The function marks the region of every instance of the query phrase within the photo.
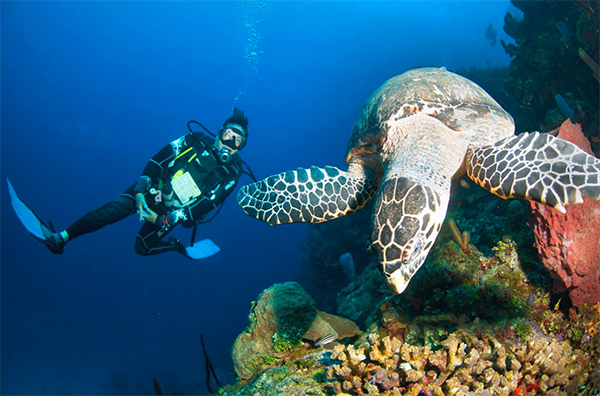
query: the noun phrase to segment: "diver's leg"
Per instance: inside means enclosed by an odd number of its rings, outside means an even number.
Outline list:
[[[69,241],[82,235],[96,231],[107,225],[114,223],[123,219],[136,212],[135,200],[133,191],[135,183],[117,197],[101,207],[86,214],[66,229]]]
[[[101,207],[84,215],[65,230],[57,233],[53,232],[47,236],[47,247],[53,253],[62,255],[65,244],[69,241],[82,235],[96,231],[105,226],[116,222],[136,212],[134,193],[133,192],[135,184],[127,189],[120,195]]]
[[[184,246],[176,237],[169,238],[169,242],[161,240],[169,234],[170,230],[161,233],[161,227],[155,225],[151,223],[146,222],[137,235],[135,245],[135,252],[143,256],[154,255],[171,251],[176,251],[188,257]]]

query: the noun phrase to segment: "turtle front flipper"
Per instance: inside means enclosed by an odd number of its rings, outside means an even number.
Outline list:
[[[469,177],[476,183],[493,193],[503,198],[519,198],[537,201],[553,207],[559,211],[565,213],[564,205],[583,203],[583,195],[597,201],[600,197],[600,161],[568,141],[544,133],[532,132],[519,135],[501,140],[492,145],[477,147],[469,152],[466,159],[466,170]]]
[[[400,294],[406,289],[410,280],[425,260],[440,230],[446,214],[450,193],[450,182],[444,186],[438,185],[435,189],[427,185],[421,184],[405,177],[397,176],[390,178],[386,178],[377,195],[372,222],[372,242],[371,249],[377,254],[381,270],[386,279],[389,286],[394,292]]]
[[[300,168],[271,176],[256,183],[244,186],[239,190],[237,198],[239,204],[247,215],[272,225],[300,222],[318,223],[334,219],[356,211],[365,206],[375,193],[378,186],[378,180],[370,175],[370,171],[363,167],[351,166],[348,172],[332,167],[319,168],[314,166],[308,169]]]

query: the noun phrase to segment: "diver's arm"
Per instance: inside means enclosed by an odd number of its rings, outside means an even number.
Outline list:
[[[144,194],[137,192],[139,193],[135,193],[135,200],[136,204],[137,212],[140,216],[140,221],[145,220],[155,223],[157,214],[150,209],[149,210]]]
[[[145,194],[158,179],[162,173],[164,168],[168,165],[168,163],[174,156],[174,151],[171,143],[165,146],[154,156],[150,159],[143,171],[134,190],[135,194]]]
[[[135,198],[137,211],[140,216],[140,221],[145,220],[155,223],[157,219],[157,215],[148,208],[144,194],[149,191],[153,184],[157,184],[159,178],[163,172],[164,167],[168,165],[168,163],[175,155],[173,144],[172,143],[165,146],[156,154],[152,157],[146,165],[134,189],[134,196]]]
[[[172,228],[183,220],[183,216],[181,216],[181,210],[177,210],[164,215],[159,216],[157,213],[146,207],[140,216],[142,219],[159,226],[163,228]]]

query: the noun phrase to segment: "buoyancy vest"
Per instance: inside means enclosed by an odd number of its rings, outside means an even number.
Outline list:
[[[189,134],[185,136],[186,142],[188,147],[178,154],[168,165],[161,177],[164,205],[179,208],[186,207],[195,203],[200,199],[205,198],[210,200],[220,188],[225,188],[228,182],[237,180],[242,172],[234,163],[224,165],[219,163],[211,150],[212,143]]]

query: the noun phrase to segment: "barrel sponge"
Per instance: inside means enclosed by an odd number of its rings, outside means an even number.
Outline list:
[[[284,282],[286,283],[275,284],[264,292],[272,292],[272,297],[273,309],[279,328],[278,332],[283,336],[291,340],[300,340],[305,331],[310,327],[317,314],[315,303],[311,296],[296,282]]]

